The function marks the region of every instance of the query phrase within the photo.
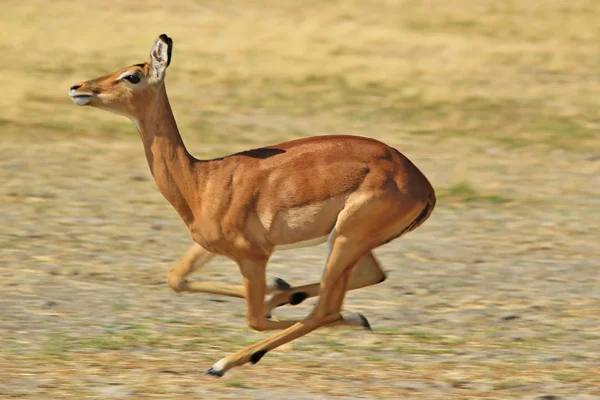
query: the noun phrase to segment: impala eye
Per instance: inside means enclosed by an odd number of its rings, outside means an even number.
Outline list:
[[[140,82],[140,78],[136,75],[126,75],[128,76],[124,76],[122,79],[126,80],[131,83],[134,84],[136,84]]]

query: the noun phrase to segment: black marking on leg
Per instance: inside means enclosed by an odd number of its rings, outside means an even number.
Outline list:
[[[254,364],[258,363],[263,356],[267,353],[267,350],[259,350],[251,355],[250,360],[251,363]]]
[[[292,288],[292,286],[282,278],[275,278],[274,281],[275,286],[277,289],[278,290],[284,291],[291,290]]]
[[[305,292],[298,292],[296,293],[295,293],[290,296],[289,303],[292,305],[297,305],[301,303],[307,298],[308,298],[308,294]]]
[[[224,374],[224,372],[219,370],[217,370],[211,367],[208,371],[207,369],[206,375],[210,375],[216,377],[222,377]]]
[[[372,329],[369,322],[365,316],[363,314],[359,313],[358,314],[359,319],[360,317],[361,322],[361,326],[370,331],[372,331]]]

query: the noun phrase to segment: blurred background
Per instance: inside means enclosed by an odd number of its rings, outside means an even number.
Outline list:
[[[66,1],[4,0],[0,17],[0,279],[0,398],[136,398],[262,398],[266,399],[375,398],[600,398],[600,287],[598,238],[600,222],[600,10],[595,0],[308,1]],[[135,127],[127,119],[94,109],[76,107],[66,94],[70,85],[146,60],[155,38],[164,32],[174,39],[173,59],[167,74],[167,89],[179,127],[190,152],[203,159],[310,135],[351,134],[374,137],[400,149],[430,178],[439,197],[435,212],[422,228],[376,251],[390,276],[383,284],[347,295],[346,308],[367,314],[376,332],[325,328],[270,354],[258,365],[234,369],[221,381],[201,376],[214,361],[269,334],[253,332],[245,326],[243,301],[206,295],[172,293],[166,284],[166,271],[192,245],[182,222],[154,186]],[[326,250],[318,248],[275,253],[267,273],[298,285],[319,279]],[[239,283],[237,268],[231,261],[215,259],[199,278]],[[276,311],[281,318],[302,316],[310,310],[305,305]]]

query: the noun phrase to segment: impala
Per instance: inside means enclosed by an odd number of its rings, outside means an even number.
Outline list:
[[[424,175],[399,151],[373,139],[353,136],[326,136],[310,137],[247,151],[212,160],[199,160],[192,157],[185,147],[172,113],[165,86],[165,73],[171,61],[173,41],[163,33],[154,43],[148,61],[126,67],[111,74],[76,84],[70,88],[69,95],[76,104],[90,106],[121,114],[131,119],[139,131],[151,173],[159,190],[180,215],[197,245],[169,272],[168,283],[176,291],[207,292],[246,298],[247,322],[255,330],[281,330],[280,332],[218,361],[206,373],[219,377],[232,367],[258,362],[265,353],[321,327],[329,325],[352,325],[370,328],[367,319],[361,314],[342,314],[341,310],[346,291],[378,283],[386,278],[372,250],[418,227],[429,217],[435,206],[434,190]],[[269,286],[266,282],[266,265],[274,250],[316,245],[326,242],[329,249],[321,282],[292,288],[279,279]],[[189,281],[185,278],[215,255],[226,256],[238,264],[244,287]],[[311,296],[319,296],[313,310],[302,320],[276,320],[270,317],[271,309],[284,304],[297,304]],[[272,292],[270,300],[265,303],[265,295]]]

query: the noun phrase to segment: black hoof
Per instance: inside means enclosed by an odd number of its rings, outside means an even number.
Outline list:
[[[289,303],[292,305],[297,305],[301,303],[307,298],[308,298],[308,294],[304,292],[298,292],[296,293],[295,293],[290,296]]]
[[[281,278],[275,278],[273,282],[277,290],[284,291],[291,290],[292,288],[292,286],[284,280]]]
[[[251,363],[254,364],[258,363],[263,356],[267,353],[267,350],[259,350],[251,355],[250,360]]]
[[[206,375],[210,375],[216,377],[222,377],[224,374],[224,372],[219,370],[217,370],[211,367],[208,371],[207,369]]]
[[[361,326],[370,331],[373,331],[368,320],[367,319],[363,314],[359,313],[358,312],[358,316],[360,319]]]

